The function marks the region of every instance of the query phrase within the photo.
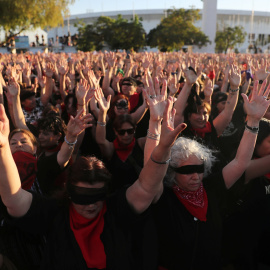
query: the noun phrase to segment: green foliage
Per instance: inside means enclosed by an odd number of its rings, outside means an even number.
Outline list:
[[[117,19],[113,19],[104,16],[100,16],[92,25],[88,25],[80,27],[79,30],[78,49],[83,51],[96,50],[100,50],[107,44],[112,50],[121,49],[129,50],[133,48],[136,51],[141,48],[145,46],[145,32],[143,28],[142,24],[137,15],[136,14],[134,20],[129,21],[125,19],[120,15],[118,15]]]
[[[33,28],[42,27],[40,28],[49,27],[55,27],[63,23],[63,16],[68,15],[68,5],[74,2],[74,0],[1,0],[0,17],[0,24],[6,32],[6,33],[11,32],[19,34],[21,31]]]
[[[236,26],[234,27],[227,27],[222,31],[217,31],[215,40],[216,44],[216,52],[220,52],[218,53],[224,52],[226,53],[229,48],[232,48],[233,49],[238,43],[239,45],[244,42],[246,36],[246,32],[245,32],[243,27],[241,26]]]
[[[184,45],[196,45],[200,47],[200,48],[210,42],[208,38],[201,30],[194,26],[194,22],[200,19],[199,10],[195,10],[193,9],[189,10],[181,9],[169,9],[167,12],[167,18],[164,18],[159,25],[155,28],[151,30],[147,36],[147,44],[151,47],[158,47],[162,51],[169,51],[178,50]]]

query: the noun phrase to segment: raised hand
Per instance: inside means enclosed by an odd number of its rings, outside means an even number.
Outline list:
[[[78,104],[85,104],[85,98],[87,93],[90,88],[90,87],[86,80],[85,79],[81,79],[78,85],[77,86],[76,91],[76,95],[78,102]]]
[[[267,80],[265,80],[262,85],[260,89],[261,90],[258,90],[258,86],[259,82],[255,81],[253,88],[252,95],[250,101],[246,95],[242,93],[242,96],[244,100],[244,107],[248,116],[248,120],[252,120],[258,122],[263,116],[267,110],[270,104],[270,100],[267,99],[269,95],[270,91],[270,85],[268,86],[266,90],[265,89],[267,82]]]
[[[178,126],[174,128],[174,119],[176,110],[173,107],[173,103],[174,101],[172,97],[169,97],[167,100],[163,116],[163,120],[161,130],[160,140],[159,145],[161,145],[164,147],[171,147],[174,143],[175,140],[179,134],[181,132],[185,129],[187,125],[184,123],[179,124]]]
[[[45,71],[45,76],[49,78],[53,78],[52,77],[55,71],[55,68],[53,63],[49,62],[50,63],[47,63]]]
[[[229,76],[230,87],[233,89],[235,88],[235,89],[239,87],[240,86],[241,78],[241,72],[240,70],[237,66],[233,66],[232,64],[231,69],[231,74]]]
[[[158,89],[156,89],[156,91],[155,95],[150,95],[144,88],[143,90],[143,94],[149,106],[150,112],[150,119],[153,121],[158,121],[162,120],[162,119],[166,104],[166,96],[167,86],[167,82],[166,80],[163,84],[161,92],[158,87]]]
[[[168,81],[168,87],[170,92],[170,96],[174,96],[177,92],[179,87],[179,85],[177,81],[176,75],[175,75],[171,77],[170,78]]]
[[[111,95],[108,95],[107,100],[104,96],[102,89],[99,87],[100,88],[96,89],[95,94],[94,94],[97,101],[99,105],[99,107],[101,111],[105,111],[107,112],[109,110],[110,106]]]
[[[71,136],[72,137],[76,137],[85,129],[92,126],[93,117],[90,113],[85,115],[83,115],[84,113],[84,108],[77,113],[76,117],[71,116],[67,126],[67,135]]]
[[[20,87],[19,85],[14,78],[11,78],[9,81],[9,85],[7,87],[9,94],[13,97],[19,95],[20,95]]]

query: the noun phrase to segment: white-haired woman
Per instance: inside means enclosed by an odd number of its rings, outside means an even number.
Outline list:
[[[211,173],[211,168],[215,159],[211,151],[199,143],[187,138],[178,138],[171,150],[171,158],[165,186],[163,192],[154,208],[159,244],[159,263],[160,269],[178,270],[179,269],[220,269],[221,265],[222,213],[226,189],[230,188],[244,173],[250,162],[256,140],[260,120],[269,106],[270,102],[266,98],[270,91],[270,87],[265,91],[266,82],[262,85],[261,90],[258,90],[258,81],[254,84],[254,88],[251,100],[249,101],[246,95],[242,94],[245,103],[245,107],[248,117],[246,128],[241,141],[235,158],[221,170],[215,174]],[[157,100],[153,100],[145,93],[150,109],[151,117],[147,139],[145,147],[145,163],[151,156],[151,152],[158,141],[158,137],[159,127],[161,120],[154,112],[151,107],[161,100],[157,92]],[[158,114],[162,116],[162,105]],[[174,117],[170,120],[174,122]]]

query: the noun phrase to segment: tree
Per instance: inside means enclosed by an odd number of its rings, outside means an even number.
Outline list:
[[[246,32],[245,32],[243,27],[241,26],[236,26],[234,27],[227,27],[222,31],[217,31],[215,40],[216,44],[216,52],[223,52],[227,53],[228,48],[232,48],[233,49],[238,43],[239,45],[244,42],[246,36]]]
[[[4,30],[6,34],[6,40],[7,42],[13,37],[21,33],[22,31],[39,27],[43,28],[48,27],[55,27],[63,23],[63,16],[68,15],[68,5],[74,2],[74,0],[1,0],[0,17],[0,25]]]
[[[103,48],[107,44],[112,50],[121,49],[129,50],[133,48],[136,51],[141,48],[145,46],[145,31],[143,28],[142,24],[137,15],[136,14],[134,20],[129,21],[125,19],[119,14],[116,19],[112,19],[109,17],[104,16],[100,16],[92,25],[82,25],[79,29],[78,49],[85,51],[94,50],[99,50]]]
[[[151,47],[158,47],[162,51],[168,51],[179,50],[182,46],[187,45],[196,45],[200,47],[207,45],[210,42],[207,36],[198,28],[194,26],[194,22],[200,19],[199,10],[191,9],[192,10],[178,9],[168,9],[167,12],[167,17],[163,19],[159,25],[155,28],[151,30],[147,36],[147,44]]]

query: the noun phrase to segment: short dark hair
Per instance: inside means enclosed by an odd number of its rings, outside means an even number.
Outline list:
[[[134,127],[132,128],[136,128],[136,125],[132,117],[130,117],[132,116],[128,114],[124,114],[122,115],[116,116],[115,120],[113,122],[113,127],[115,130],[119,130],[124,123],[128,123]]]
[[[104,183],[104,185],[108,187],[110,183],[111,179],[111,175],[105,166],[105,165],[102,161],[95,157],[89,157],[81,156],[76,159],[76,161],[68,168],[67,175],[67,181],[72,184],[76,185],[79,182],[87,183],[92,185],[98,183]]]
[[[50,115],[50,117],[45,117],[38,120],[38,130],[50,131],[57,135],[60,133],[61,133],[61,138],[59,139],[63,142],[66,131],[66,127],[67,128],[64,122],[61,118],[60,116],[54,115]]]

